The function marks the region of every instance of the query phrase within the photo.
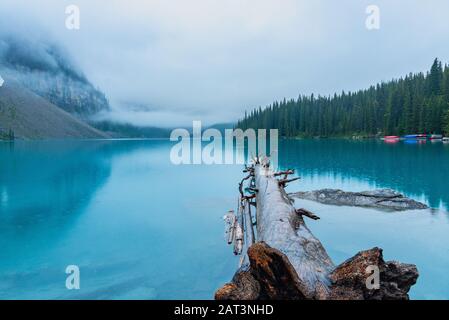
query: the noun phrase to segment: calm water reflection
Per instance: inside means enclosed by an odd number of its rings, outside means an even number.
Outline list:
[[[302,177],[315,178],[314,185],[321,178],[331,182],[341,184],[348,188],[357,190],[360,184],[373,187],[383,187],[392,188],[405,193],[416,198],[423,199],[431,206],[435,208],[442,206],[448,211],[449,205],[449,193],[448,189],[449,175],[449,145],[441,142],[421,144],[400,143],[396,144],[387,144],[381,141],[313,140],[283,140],[280,145],[280,166],[296,168]],[[354,185],[355,180],[359,182]]]
[[[173,166],[169,160],[170,142],[159,140],[141,141],[22,142],[0,143],[0,298],[35,299],[39,298],[138,299],[212,298],[214,290],[232,277],[237,261],[224,242],[222,216],[228,210],[235,207],[237,196],[236,184],[242,175],[240,166]],[[335,262],[340,262],[361,250],[378,245],[384,248],[386,257],[416,263],[421,271],[419,282],[412,292],[413,298],[449,298],[449,277],[445,274],[449,263],[449,225],[448,218],[449,194],[445,188],[449,179],[449,145],[437,144],[417,145],[388,145],[374,141],[357,142],[338,140],[315,141],[309,140],[283,140],[280,144],[279,160],[282,167],[295,168],[304,179],[290,186],[290,190],[334,187],[352,190],[391,187],[428,203],[439,210],[422,212],[388,213],[365,209],[325,206],[309,202],[297,203],[317,212],[323,218],[318,222],[309,222],[312,229],[323,241]],[[65,267],[71,263],[81,267],[81,291],[65,290]]]

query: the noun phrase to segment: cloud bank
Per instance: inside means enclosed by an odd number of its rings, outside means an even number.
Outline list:
[[[325,0],[307,1],[285,0],[149,0],[74,1],[44,0],[32,2],[24,0],[3,0],[0,4],[0,32],[16,32],[32,37],[37,41],[51,37],[65,47],[90,81],[102,89],[110,100],[113,110],[109,117],[142,125],[170,126],[187,125],[193,120],[202,120],[207,123],[232,121],[241,117],[245,110],[266,105],[277,99],[296,97],[300,94],[332,94],[336,92],[360,89],[384,80],[427,69],[436,56],[449,63],[449,22],[446,15],[449,10],[449,4],[446,0],[422,1],[418,0],[376,1]],[[81,29],[76,32],[65,29],[65,7],[71,4],[78,5],[81,11]],[[376,4],[381,9],[381,30],[370,31],[365,28],[366,6]]]

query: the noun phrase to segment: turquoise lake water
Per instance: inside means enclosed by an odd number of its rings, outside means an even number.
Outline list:
[[[169,158],[171,142],[164,140],[123,140],[119,141],[55,141],[0,143],[0,299],[211,299],[216,289],[231,279],[238,262],[224,240],[223,215],[237,204],[237,183],[242,178],[241,165],[172,165]],[[279,163],[282,168],[295,168],[302,180],[289,186],[288,191],[309,190],[329,187],[357,191],[389,187],[428,204],[435,209],[397,213],[358,208],[327,206],[307,201],[298,201],[297,206],[312,210],[322,218],[318,221],[307,221],[308,226],[323,243],[335,263],[340,263],[359,251],[378,246],[383,248],[385,258],[416,264],[421,275],[410,296],[416,299],[449,299],[449,144],[437,143],[415,144],[400,143],[391,145],[378,141],[316,140],[280,140]],[[65,286],[67,265],[78,265],[81,271],[81,289],[69,291]]]

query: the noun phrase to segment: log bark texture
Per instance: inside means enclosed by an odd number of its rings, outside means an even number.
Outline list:
[[[306,210],[301,213],[293,207],[292,202],[284,190],[284,183],[275,178],[281,175],[272,172],[268,165],[257,163],[250,171],[257,191],[256,202],[257,227],[255,236],[257,243],[245,243],[244,261],[232,280],[216,292],[215,298],[219,300],[256,300],[273,299],[296,300],[307,299],[364,300],[408,299],[408,292],[419,276],[416,266],[397,262],[384,262],[382,254],[382,250],[378,248],[360,252],[352,258],[336,267],[320,242],[307,227],[303,219],[303,215],[317,217]],[[378,286],[371,287],[367,284],[373,267],[380,272]],[[286,173],[292,174],[291,170]]]
[[[259,191],[256,198],[257,204],[257,239],[278,250],[285,254],[296,271],[301,282],[305,284],[304,295],[308,298],[314,298],[318,299],[326,297],[329,291],[330,281],[328,277],[329,273],[333,270],[334,265],[320,241],[312,234],[305,224],[303,218],[297,214],[295,209],[283,188],[279,184],[272,171],[269,167],[260,164],[255,166],[255,177],[256,187]]]
[[[286,256],[278,250],[271,248],[266,243],[258,243],[251,246],[248,250],[247,254],[249,261],[249,266],[241,268],[235,275],[231,283],[224,286],[216,292],[215,299],[220,300],[293,300],[307,299],[303,292],[307,292],[308,290],[305,284],[299,278],[294,268]]]

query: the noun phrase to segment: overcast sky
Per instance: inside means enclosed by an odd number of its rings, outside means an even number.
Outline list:
[[[324,94],[364,88],[381,81],[428,69],[435,57],[449,63],[449,0],[387,0],[383,1],[345,0],[159,0],[106,0],[35,0],[0,0],[0,19],[6,19],[13,28],[29,34],[43,33],[64,45],[91,81],[106,93],[114,109],[112,117],[139,124],[156,125],[191,125],[191,120],[202,120],[208,123],[233,121],[242,116],[244,112],[260,105],[264,106],[277,99],[296,97],[300,94]],[[81,11],[81,30],[71,32],[65,28],[65,7],[70,4],[77,4]],[[368,30],[365,25],[367,6],[373,4],[380,8],[380,30]],[[149,111],[136,108],[132,111],[125,107],[130,105],[146,106]]]

